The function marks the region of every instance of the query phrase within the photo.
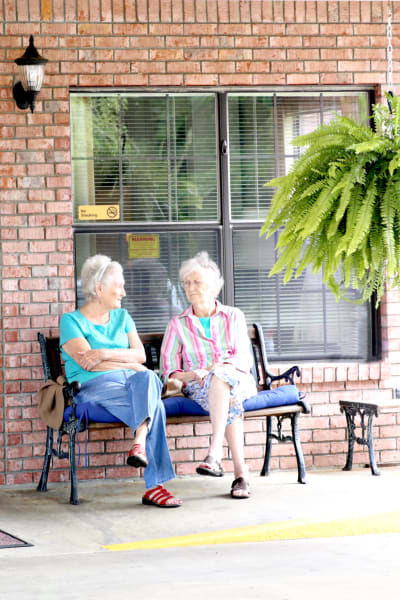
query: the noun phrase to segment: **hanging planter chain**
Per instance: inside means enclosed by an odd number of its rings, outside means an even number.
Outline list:
[[[387,63],[388,75],[387,79],[388,89],[388,93],[393,97],[393,65],[392,56],[393,52],[392,41],[392,10],[391,3],[389,3],[388,10],[387,35]],[[391,113],[392,110],[391,103],[388,100],[388,106]]]

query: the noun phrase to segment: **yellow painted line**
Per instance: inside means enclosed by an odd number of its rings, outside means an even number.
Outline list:
[[[356,518],[342,519],[326,522],[314,522],[310,520],[294,520],[240,527],[217,531],[173,537],[146,540],[103,546],[108,551],[121,551],[141,549],[151,549],[207,545],[257,542],[284,540],[354,536],[370,534],[395,533],[400,533],[400,512],[371,515]]]

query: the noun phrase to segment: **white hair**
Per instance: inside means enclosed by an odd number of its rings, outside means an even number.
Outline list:
[[[180,279],[183,283],[187,277],[194,271],[198,271],[202,272],[215,298],[216,298],[221,290],[224,283],[223,277],[221,275],[218,265],[210,259],[208,253],[205,251],[201,251],[194,257],[183,262],[180,267],[179,274]]]
[[[122,275],[123,270],[121,265],[107,256],[98,254],[98,255],[87,258],[82,267],[81,274],[81,285],[82,293],[86,301],[93,300],[96,296],[96,286],[100,283],[106,284],[112,274],[119,271]]]

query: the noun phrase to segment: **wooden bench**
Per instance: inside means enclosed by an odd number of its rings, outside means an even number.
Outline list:
[[[72,414],[69,420],[64,420],[57,434],[57,442],[54,446],[54,428],[47,427],[46,447],[42,472],[37,490],[43,492],[47,491],[48,476],[52,458],[69,459],[71,485],[70,504],[79,504],[75,446],[77,433],[88,426],[88,430],[121,427],[121,422],[100,423],[92,422],[86,423],[79,419],[75,412],[74,395],[78,388],[74,382],[63,389],[66,405],[72,405]],[[293,443],[297,461],[299,483],[306,483],[304,459],[300,441],[298,422],[300,414],[310,412],[306,403],[300,397],[295,404],[274,406],[245,412],[243,418],[266,418],[266,440],[264,462],[260,475],[265,476],[270,473],[270,460],[272,440]],[[261,326],[255,323],[248,331],[254,357],[255,367],[253,371],[259,392],[271,390],[273,382],[281,380],[293,385],[295,376],[300,376],[299,369],[296,365],[279,375],[269,373]],[[40,344],[45,382],[51,378],[54,382],[63,371],[58,337],[46,337],[40,332],[38,338]],[[154,371],[158,369],[163,333],[152,333],[150,334],[140,334],[146,353],[146,366]],[[167,424],[176,424],[209,421],[209,416],[180,414],[167,416]],[[290,419],[291,435],[284,435],[282,427],[284,419]],[[68,436],[68,452],[64,452],[61,448],[63,436]],[[276,419],[276,431],[273,433],[273,419]]]

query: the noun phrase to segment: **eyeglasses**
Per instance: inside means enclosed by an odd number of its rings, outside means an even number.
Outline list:
[[[201,286],[204,282],[201,280],[184,280],[186,281],[182,281],[181,284],[184,288],[189,288],[192,284],[194,287],[198,287]]]

